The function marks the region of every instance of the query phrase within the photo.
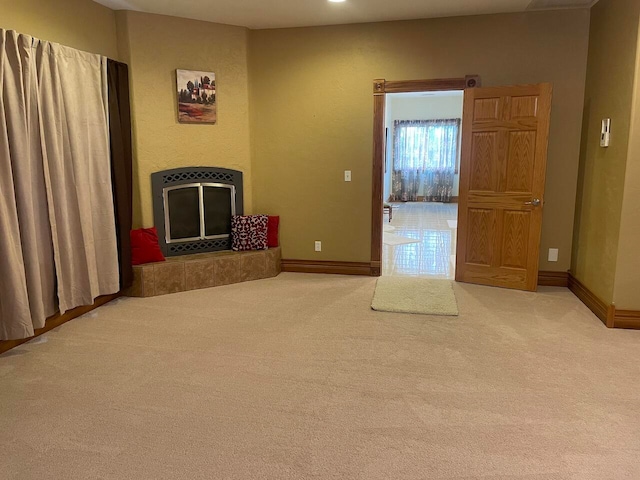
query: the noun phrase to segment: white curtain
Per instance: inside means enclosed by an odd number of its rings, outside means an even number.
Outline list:
[[[119,288],[119,271],[110,167],[105,58],[0,29],[0,78],[2,107],[0,113],[0,215],[0,340],[23,338],[33,335],[33,329],[44,326],[44,320],[54,312],[56,295],[60,312],[92,303],[96,297],[117,292]]]
[[[0,30],[0,340],[27,338],[33,335],[34,329],[44,327],[45,319],[56,311],[55,280],[52,243],[49,223],[40,138],[37,98],[35,58],[31,37]]]
[[[58,284],[59,309],[63,312],[80,305],[91,304],[96,297],[117,292],[119,288],[119,271],[110,164],[106,66],[106,58],[46,42],[37,44],[38,91],[41,110],[43,155]]]
[[[460,126],[461,119],[438,119],[440,120],[395,121],[394,126],[394,151],[391,199],[395,201],[417,201],[420,195],[426,201],[447,202],[451,200],[457,163]]]

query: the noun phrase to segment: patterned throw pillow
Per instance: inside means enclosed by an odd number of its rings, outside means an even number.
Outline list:
[[[261,250],[266,250],[268,246],[267,240],[268,216],[264,215],[251,215],[249,216],[236,216],[232,217],[232,247],[234,251]]]

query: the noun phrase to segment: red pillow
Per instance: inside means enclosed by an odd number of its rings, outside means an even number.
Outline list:
[[[278,230],[280,217],[278,216],[268,216],[267,242],[269,248],[274,248],[279,246]]]
[[[165,258],[159,246],[157,230],[155,227],[152,228],[133,230],[130,232],[132,255],[132,265],[140,265],[148,263],[165,261]]]

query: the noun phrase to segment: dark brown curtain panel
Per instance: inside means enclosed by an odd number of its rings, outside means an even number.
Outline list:
[[[128,65],[108,59],[107,69],[109,106],[109,120],[111,155],[111,164],[119,256],[121,289],[129,288],[133,281],[133,272],[131,258],[130,231],[132,227],[132,153],[131,120]]]

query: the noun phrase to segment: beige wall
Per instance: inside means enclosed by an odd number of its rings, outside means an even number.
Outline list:
[[[569,269],[584,93],[589,17],[588,10],[574,10],[312,28],[252,31],[250,37],[252,139],[255,210],[282,216],[281,233],[284,256],[288,258],[363,261],[370,260],[372,131],[372,80],[379,77],[391,80],[454,77],[476,72],[482,76],[484,85],[502,85],[547,82],[555,84],[540,268],[560,271]],[[560,262],[546,263],[546,249],[550,247],[560,248]],[[318,254],[313,251],[313,240],[323,240],[324,251]],[[342,182],[345,169],[353,170],[353,183]]]
[[[7,0],[0,0],[0,28],[13,30],[45,40],[54,42],[93,53],[101,54],[118,60],[118,52],[116,35],[115,16],[113,11],[90,0],[33,0],[29,1]]]
[[[132,12],[117,12],[118,35],[123,49],[123,56],[130,64],[135,155],[134,170],[134,226],[153,226],[151,183],[150,176],[153,172],[172,168],[192,166],[214,166],[236,169],[244,172],[245,190],[245,209],[250,212],[252,204],[252,183],[250,151],[247,49],[247,30],[241,27],[227,26],[172,17]],[[218,124],[212,125],[178,124],[176,108],[176,69],[189,69],[215,72],[218,90]]]
[[[638,22],[640,14],[640,3],[635,0],[602,0],[592,8],[584,120],[575,229],[575,239],[572,263],[573,274],[607,304],[613,302],[626,166],[627,160],[638,34]],[[612,138],[610,148],[602,148],[598,145],[602,118],[612,118]]]
[[[614,292],[614,302],[618,309],[640,310],[640,200],[640,134],[640,82],[640,36],[636,53],[634,95],[632,105],[629,146],[625,178],[623,201]]]

